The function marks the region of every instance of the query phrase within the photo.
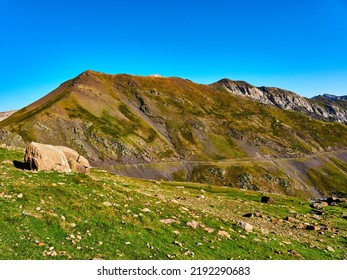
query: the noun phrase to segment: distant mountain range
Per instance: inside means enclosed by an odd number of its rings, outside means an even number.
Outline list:
[[[347,140],[347,108],[344,100],[322,97],[308,99],[286,90],[268,87],[256,87],[244,82],[225,79],[209,85],[201,85],[188,80],[174,77],[164,78],[157,75],[153,76],[110,75],[93,71],[86,71],[77,77],[66,82],[44,97],[17,112],[0,122],[0,143],[19,146],[24,146],[31,141],[66,146],[74,149],[89,159],[92,165],[111,169],[118,174],[156,179],[160,178],[218,184],[296,195],[318,196],[325,193],[344,193],[346,184],[347,160],[346,146]],[[321,168],[326,169],[324,174],[334,174],[325,181],[321,176]]]
[[[0,122],[5,119],[7,118],[16,112],[18,110],[13,110],[5,112],[0,112]]]
[[[329,94],[322,94],[324,95],[319,95],[314,97],[314,99],[325,98],[325,99],[334,100],[334,101],[337,100],[347,100],[347,95],[342,96],[338,96]]]

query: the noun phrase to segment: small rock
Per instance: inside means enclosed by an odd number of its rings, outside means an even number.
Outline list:
[[[159,199],[161,200],[165,200],[165,197],[164,196],[160,194],[156,194],[155,196]]]
[[[213,233],[214,231],[215,230],[209,227],[204,226],[206,225],[201,224],[200,226],[206,231],[209,233]]]
[[[296,220],[293,218],[288,216],[283,219],[289,222],[293,222]]]
[[[144,212],[150,212],[152,211],[148,208],[145,208],[140,211]]]
[[[186,225],[191,227],[195,229],[199,226],[199,223],[193,220],[194,221],[189,222],[188,221]]]
[[[313,209],[313,213],[315,213],[317,215],[323,215],[323,211],[315,209]]]
[[[327,250],[331,252],[335,252],[335,251],[331,246],[327,246]]]
[[[288,254],[293,256],[297,258],[304,259],[304,257],[299,253],[294,250],[290,250],[289,249]]]
[[[174,241],[174,244],[180,246],[178,247],[183,247],[182,243],[178,242],[179,241]]]
[[[313,225],[306,225],[306,230],[312,230],[319,231],[321,228],[319,226]]]
[[[17,195],[17,198],[23,198],[23,194],[21,193]]]
[[[168,218],[170,219],[164,219],[160,220],[161,223],[168,224],[174,223],[178,223],[180,222],[174,219]]]
[[[107,207],[111,206],[112,204],[111,203],[106,201],[107,202],[103,202],[103,205]]]
[[[313,218],[317,220],[320,220],[321,219],[319,215],[315,214],[313,214],[312,217]]]
[[[315,209],[321,209],[329,205],[328,204],[328,203],[324,201],[323,202],[319,202],[313,203],[312,207]]]
[[[246,222],[242,222],[242,221],[237,224],[237,225],[241,227],[243,229],[248,232],[253,230],[253,226],[250,224]]]
[[[131,244],[131,242],[125,242],[125,245],[127,245]]]
[[[230,238],[230,234],[228,232],[224,231],[218,231],[217,235],[220,236],[228,238]]]
[[[35,208],[36,211],[40,211],[41,209],[41,207],[39,207]]]

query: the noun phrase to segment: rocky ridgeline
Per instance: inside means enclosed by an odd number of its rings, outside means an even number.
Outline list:
[[[61,146],[56,146],[48,145],[32,142],[27,146],[25,153],[24,160],[26,167],[32,170],[44,170],[48,171],[69,172],[74,171],[82,173],[89,174],[90,170],[90,166],[88,160],[81,156],[74,150],[67,147]]]
[[[226,79],[216,82],[229,92],[236,95],[250,98],[264,104],[267,104],[275,106],[281,109],[299,111],[317,119],[321,120],[339,122],[347,124],[347,110],[343,107],[331,104],[323,104],[321,105],[309,99],[303,97],[290,91],[285,90],[273,87],[256,87],[245,82],[237,81]]]

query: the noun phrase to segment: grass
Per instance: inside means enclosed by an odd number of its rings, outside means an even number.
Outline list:
[[[93,169],[90,176],[74,173],[69,174],[53,172],[33,172],[16,169],[11,162],[22,159],[22,151],[0,149],[0,259],[347,259],[346,249],[347,220],[341,217],[346,214],[346,203],[338,206],[327,206],[323,211],[322,219],[318,221],[312,218],[312,210],[307,201],[291,197],[271,195],[276,201],[275,205],[259,203],[263,193],[204,184],[176,182],[150,181],[117,176],[101,170]],[[293,226],[305,222],[311,224],[316,223],[327,229],[321,232],[297,229]],[[247,233],[237,225],[239,221],[246,221],[254,226],[254,231]],[[161,219],[176,219],[179,223],[163,224]],[[261,212],[261,217],[255,216],[248,219],[243,214]],[[186,224],[194,220],[201,225],[195,229]],[[230,238],[218,235],[219,230],[230,234]],[[295,218],[296,222],[282,220],[288,216]],[[211,234],[203,228],[202,224],[214,230]],[[331,246],[335,252],[327,251],[327,246]]]

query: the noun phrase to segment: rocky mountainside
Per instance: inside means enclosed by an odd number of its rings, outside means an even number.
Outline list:
[[[0,112],[0,122],[5,119],[7,118],[16,112],[18,110],[13,110],[5,112]]]
[[[300,112],[319,120],[339,122],[347,124],[347,105],[346,96],[342,96],[340,97],[327,94],[310,99],[302,97],[294,92],[289,91],[273,87],[256,87],[242,81],[234,81],[227,79],[223,79],[212,85],[217,88],[223,88],[233,94],[240,96],[244,96],[260,102],[264,104],[269,104],[285,110],[292,110]]]
[[[256,88],[246,83],[223,80],[211,85],[203,85],[179,78],[148,77],[125,75],[110,75],[92,71],[86,71],[77,77],[66,82],[43,98],[17,112],[0,123],[0,142],[9,145],[24,146],[31,141],[72,148],[89,160],[92,166],[102,166],[120,174],[156,179],[161,178],[170,180],[204,182],[306,197],[314,197],[334,193],[342,194],[347,193],[346,187],[347,157],[346,152],[347,126],[341,123],[323,122],[312,118],[301,112],[318,116],[321,106],[287,91],[271,88]],[[324,118],[324,107],[320,115]],[[245,95],[253,98],[239,98]]]

